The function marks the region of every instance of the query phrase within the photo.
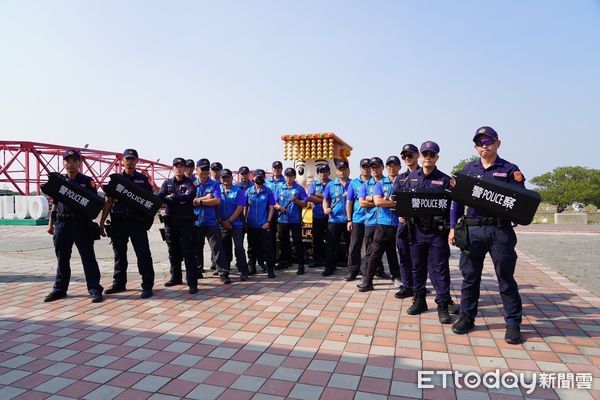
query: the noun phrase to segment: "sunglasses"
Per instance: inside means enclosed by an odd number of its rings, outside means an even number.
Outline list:
[[[404,160],[407,159],[411,159],[415,156],[414,155],[413,153],[404,153],[406,154],[401,154],[401,158]]]
[[[496,139],[492,138],[485,138],[483,139],[477,139],[475,143],[477,147],[489,146],[495,143],[496,141]]]
[[[435,158],[436,156],[437,155],[433,152],[427,151],[423,151],[425,152],[421,152],[422,157],[425,158]]]

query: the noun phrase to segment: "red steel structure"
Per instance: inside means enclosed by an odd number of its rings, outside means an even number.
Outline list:
[[[45,182],[48,172],[63,172],[62,155],[67,149],[76,149],[80,151],[82,156],[81,172],[92,177],[98,186],[106,183],[110,174],[123,172],[123,156],[121,152],[114,152],[52,144],[18,141],[0,141],[0,189],[8,189],[18,192],[22,195],[39,194],[41,184]],[[158,189],[164,180],[170,177],[172,166],[140,158],[137,165],[137,169],[148,177],[153,186]]]

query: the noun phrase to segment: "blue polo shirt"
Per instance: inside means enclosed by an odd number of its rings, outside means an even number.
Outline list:
[[[376,219],[378,225],[398,226],[398,217],[392,212],[393,208],[381,207],[376,207]],[[384,177],[383,179],[376,184],[372,195],[377,196],[388,197],[392,195],[393,186],[393,182],[388,177]]]
[[[291,224],[296,223],[301,223],[302,219],[302,208],[290,199],[295,198],[301,200],[307,201],[308,197],[305,188],[295,182],[292,187],[288,187],[286,183],[280,186],[275,194],[275,198],[277,203],[287,211],[283,213],[279,213],[278,220],[279,223],[287,223]]]
[[[217,212],[218,206],[203,206],[195,207],[194,211],[196,218],[195,225],[201,227],[211,227],[218,226]],[[196,197],[202,197],[212,193],[213,198],[221,198],[220,184],[210,178],[209,177],[203,185],[197,177],[195,181],[196,191]]]
[[[247,226],[250,228],[261,228],[264,224],[268,222],[268,216],[269,206],[275,206],[275,201],[274,194],[267,186],[263,185],[259,191],[255,185],[249,189],[246,193],[247,204],[248,208],[247,213]]]
[[[329,216],[329,223],[346,223],[348,219],[346,211],[346,205],[348,190],[350,184],[349,180],[344,184],[337,178],[327,184],[324,191],[324,197],[329,203],[332,210]]]
[[[285,179],[283,175],[276,178],[273,176],[269,177],[271,178],[266,179],[265,184],[274,194],[276,190],[277,190],[279,186],[285,184]]]
[[[362,184],[359,194],[359,199],[365,200],[369,196],[373,196],[377,182],[373,176],[366,182]],[[373,207],[371,208],[365,208],[365,226],[373,226],[377,225],[377,211],[378,207]]]
[[[224,221],[230,218],[236,210],[238,206],[245,206],[247,201],[244,190],[237,186],[232,186],[228,191],[222,183],[220,186],[221,194],[221,202],[219,208],[221,221]],[[243,213],[241,213],[232,223],[233,229],[242,229],[244,224]]]
[[[250,189],[250,188],[254,186],[254,183],[251,181],[249,181],[246,186],[241,182],[239,182],[234,185],[232,185],[241,189],[245,192]]]
[[[325,187],[331,180],[324,181],[318,179],[312,184],[311,184],[308,190],[308,195],[320,195],[324,194]],[[312,213],[313,219],[327,219],[328,217],[324,212],[322,203],[315,202],[311,201],[313,204]]]
[[[353,201],[353,209],[352,222],[357,223],[364,224],[365,220],[365,208],[361,207],[359,201],[359,196],[360,190],[364,182],[359,176],[358,178],[352,179],[348,188],[347,197],[347,201]]]

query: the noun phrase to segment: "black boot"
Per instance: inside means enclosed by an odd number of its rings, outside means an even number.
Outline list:
[[[268,278],[275,278],[276,276],[274,272],[274,270],[273,266],[269,266],[271,267],[267,267],[267,270]]]
[[[305,269],[304,265],[300,265],[298,266],[297,275],[303,275],[305,273]]]
[[[446,301],[447,302],[442,302],[437,306],[438,316],[440,323],[444,324],[448,324],[452,321],[451,320],[450,314],[448,308],[448,302]]]
[[[407,314],[412,315],[417,315],[422,313],[428,310],[428,306],[427,306],[425,294],[415,294],[413,298],[413,302],[411,306],[407,309]]]
[[[465,334],[469,332],[470,330],[474,329],[474,319],[464,314],[461,314],[459,319],[454,323],[452,327],[452,331],[456,334]]]
[[[413,289],[405,286],[402,286],[398,292],[396,293],[395,293],[394,297],[398,299],[402,299],[412,297],[414,296],[414,292]]]
[[[247,274],[252,275],[253,275],[257,274],[257,270],[255,265],[251,266],[249,266],[249,273]]]
[[[519,327],[509,326],[506,327],[505,335],[505,339],[506,343],[511,344],[520,344],[522,341],[522,339]]]

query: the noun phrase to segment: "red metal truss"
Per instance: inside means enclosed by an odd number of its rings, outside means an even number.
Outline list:
[[[16,191],[23,195],[29,195],[35,193],[40,193],[40,187],[47,179],[47,174],[51,172],[63,172],[62,155],[67,149],[76,149],[80,151],[82,156],[81,172],[94,178],[98,186],[107,183],[107,179],[110,174],[123,172],[123,156],[121,152],[114,152],[43,143],[12,141],[0,141],[0,189],[6,189]],[[164,180],[170,177],[172,166],[140,158],[137,165],[137,169],[148,177],[153,186],[158,189]]]

